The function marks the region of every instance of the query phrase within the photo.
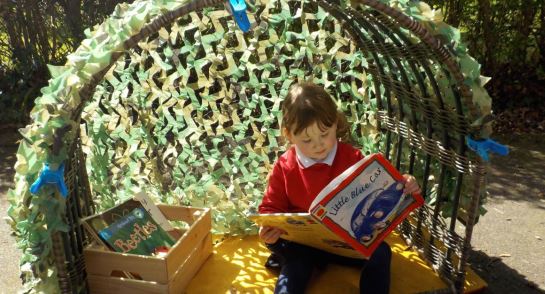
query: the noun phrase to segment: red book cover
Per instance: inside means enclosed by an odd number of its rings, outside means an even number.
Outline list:
[[[336,178],[322,190],[311,205],[310,214],[349,244],[365,256],[369,256],[381,242],[410,212],[424,203],[421,194],[403,195],[403,176],[380,154],[373,154],[361,160]]]

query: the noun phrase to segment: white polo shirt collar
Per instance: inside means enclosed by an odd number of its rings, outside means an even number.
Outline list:
[[[337,150],[338,142],[336,142],[333,148],[329,153],[325,159],[318,161],[304,155],[295,144],[295,148],[296,154],[298,160],[298,164],[303,168],[307,168],[310,167],[315,164],[320,163],[324,163],[330,166],[332,166]]]

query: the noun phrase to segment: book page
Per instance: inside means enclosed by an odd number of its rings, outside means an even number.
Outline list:
[[[314,207],[323,200],[323,198],[332,193],[336,189],[338,188],[341,183],[351,175],[359,168],[364,164],[365,164],[370,157],[368,156],[362,159],[347,169],[342,173],[331,181],[328,185],[325,186],[315,198],[309,207]]]
[[[148,195],[144,192],[138,192],[133,198],[141,203],[146,210],[152,217],[165,231],[170,232],[175,230],[175,229],[161,212]]]
[[[336,254],[354,258],[363,258],[362,254],[355,250],[347,243],[342,239],[307,213],[275,213],[273,214],[256,214],[248,215],[249,219],[261,226],[272,226],[284,230],[287,234],[282,235],[281,238],[316,248]]]

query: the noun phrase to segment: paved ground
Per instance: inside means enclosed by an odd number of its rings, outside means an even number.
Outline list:
[[[14,132],[4,129],[0,129],[0,219],[0,254],[0,293],[10,294],[15,293],[21,288],[21,282],[19,278],[20,271],[18,265],[19,264],[20,252],[16,247],[14,238],[10,236],[11,230],[4,220],[7,215],[7,210],[9,206],[6,199],[6,194],[8,190],[12,185],[14,171],[13,166],[16,160],[15,155],[17,148],[16,141],[18,138]]]
[[[488,190],[490,194],[486,206],[488,213],[481,217],[480,222],[476,225],[472,240],[473,252],[471,260],[473,267],[490,285],[489,293],[545,293],[545,182],[544,178],[545,168],[545,134],[539,135],[515,135],[496,137],[498,141],[508,145],[510,149],[510,156],[492,158],[492,163],[488,179]]]
[[[510,156],[502,158],[493,158],[489,179],[490,196],[486,206],[488,213],[481,218],[475,229],[473,237],[472,267],[489,283],[489,289],[485,292],[498,294],[509,293],[545,293],[545,183],[543,176],[545,169],[545,135],[512,135],[508,137],[496,137],[499,141],[508,145],[511,149]],[[14,239],[9,236],[10,230],[6,222],[0,222],[0,293],[15,293],[20,287],[18,263],[20,252],[16,249]],[[12,131],[0,128],[0,216],[6,216],[7,207],[6,192],[12,184],[17,135]]]

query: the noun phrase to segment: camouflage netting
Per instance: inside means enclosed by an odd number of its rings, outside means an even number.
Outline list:
[[[279,132],[280,104],[292,82],[311,80],[322,85],[335,97],[352,124],[354,142],[366,153],[383,151],[402,172],[414,173],[422,184],[428,205],[401,227],[402,233],[416,245],[445,278],[460,287],[464,277],[465,255],[482,191],[482,165],[465,149],[465,137],[487,138],[489,133],[490,98],[482,87],[485,81],[480,75],[479,64],[468,55],[457,30],[443,23],[441,15],[422,2],[404,1],[359,1],[364,4],[355,9],[345,2],[295,1],[262,0],[250,5],[249,19],[255,26],[247,34],[239,30],[230,15],[218,1],[142,1],[120,5],[108,20],[86,32],[87,38],[63,67],[51,67],[52,78],[32,112],[33,123],[24,129],[16,166],[16,189],[9,191],[11,223],[23,253],[21,267],[26,289],[35,292],[78,291],[85,291],[83,271],[80,253],[86,241],[77,220],[81,217],[112,206],[143,189],[162,203],[213,207],[214,232],[230,234],[245,234],[256,232],[244,215],[256,209],[265,188],[267,175],[276,159],[287,147]],[[64,162],[70,195],[67,201],[58,195],[54,186],[45,186],[34,196],[28,191],[46,162],[54,169]],[[460,236],[453,231],[458,219],[466,226],[466,236]],[[435,246],[436,240],[447,244]]]

